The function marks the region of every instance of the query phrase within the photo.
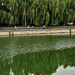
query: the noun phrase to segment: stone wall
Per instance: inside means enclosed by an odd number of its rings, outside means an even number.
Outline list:
[[[0,36],[7,36],[20,35],[75,35],[75,29],[71,28],[73,29],[64,29],[56,28],[58,29],[55,28],[53,29],[29,29],[31,30],[27,29],[20,29],[6,30],[1,30],[0,32]]]

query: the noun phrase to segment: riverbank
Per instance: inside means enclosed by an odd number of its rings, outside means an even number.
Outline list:
[[[51,27],[15,27],[17,28],[13,27],[4,27],[0,28],[0,36],[9,36],[22,35],[75,35],[75,26],[53,26]]]

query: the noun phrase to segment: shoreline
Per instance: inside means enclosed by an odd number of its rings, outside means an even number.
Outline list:
[[[27,35],[25,36],[32,35],[36,35],[34,36],[39,35],[75,35],[75,26],[58,26],[54,27],[50,27],[48,28],[44,27],[46,28],[42,27],[15,27],[17,28],[12,27],[8,27],[0,28],[0,36],[17,36],[21,35],[19,36],[23,35]]]

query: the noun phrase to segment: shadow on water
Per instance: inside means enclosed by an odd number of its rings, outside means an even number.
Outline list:
[[[28,37],[21,37],[5,38],[0,38],[0,75],[27,75],[31,73],[38,73],[38,75],[51,75],[56,72],[56,70],[60,67],[58,66],[63,66],[65,68],[69,67],[67,66],[74,67],[75,67],[75,58],[74,60],[75,56],[75,36],[70,37],[66,36],[41,36],[33,37],[35,36],[30,37],[26,36]]]

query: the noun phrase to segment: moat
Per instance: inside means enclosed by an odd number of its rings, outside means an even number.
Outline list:
[[[0,75],[75,75],[75,36],[17,36],[15,37],[0,37]]]

